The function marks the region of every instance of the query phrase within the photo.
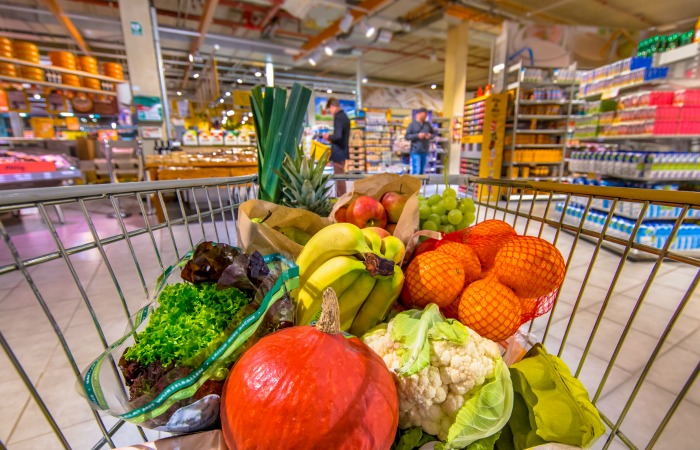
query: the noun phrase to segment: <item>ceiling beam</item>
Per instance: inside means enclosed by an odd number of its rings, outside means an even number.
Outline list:
[[[503,19],[494,15],[456,4],[449,4],[445,9],[445,13],[450,16],[466,21],[487,23],[493,25],[502,25]]]
[[[55,17],[73,39],[81,50],[87,55],[89,55],[90,51],[82,36],[78,30],[73,24],[71,20],[67,17],[58,1],[59,0],[43,0],[43,2],[50,11],[52,12]]]
[[[218,6],[219,0],[205,0],[205,3],[202,14],[199,21],[198,30],[199,34],[192,39],[189,51],[189,55],[193,55],[198,51],[205,39],[209,28],[211,26],[217,6]],[[188,79],[192,68],[192,60],[187,67],[181,83],[181,88],[185,88]]]
[[[341,32],[340,27],[341,17],[319,33],[308,40],[302,47],[302,52],[294,57],[295,61],[302,58],[325,42],[335,37]],[[353,24],[371,12],[377,9],[388,0],[363,0],[360,4],[353,8],[348,10],[353,17]]]

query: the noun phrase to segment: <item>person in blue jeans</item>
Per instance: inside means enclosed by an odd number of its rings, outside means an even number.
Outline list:
[[[431,125],[426,119],[428,110],[425,108],[420,108],[415,115],[415,120],[410,123],[406,130],[405,139],[411,142],[410,152],[411,162],[411,174],[424,174],[426,168],[431,139],[435,133]]]

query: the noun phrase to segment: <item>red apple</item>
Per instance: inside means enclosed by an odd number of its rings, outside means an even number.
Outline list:
[[[348,206],[343,206],[337,210],[334,217],[336,221],[336,222],[341,223],[347,222],[346,216],[348,208]]]
[[[395,223],[391,223],[386,225],[386,231],[392,235],[394,234],[395,230],[397,225]]]
[[[346,214],[346,221],[355,225],[361,228],[370,227],[377,227],[384,228],[387,223],[387,217],[385,209],[380,202],[369,196],[361,196],[356,199],[349,207]]]
[[[377,227],[368,227],[364,229],[366,229],[374,231],[379,237],[383,239],[384,238],[391,235],[391,233],[386,229]],[[391,225],[387,225],[387,229],[390,226]]]
[[[410,196],[405,194],[391,191],[384,194],[381,199],[381,203],[387,213],[388,221],[393,223],[397,223]]]

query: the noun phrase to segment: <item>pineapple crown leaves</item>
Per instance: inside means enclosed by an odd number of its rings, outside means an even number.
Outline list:
[[[311,158],[305,158],[303,150],[299,147],[295,153],[294,158],[286,155],[282,165],[282,171],[276,171],[282,183],[282,204],[311,211],[322,216],[330,214],[331,207],[328,195],[331,188],[328,184],[332,175],[322,173],[328,162],[330,155],[326,152],[316,164]]]

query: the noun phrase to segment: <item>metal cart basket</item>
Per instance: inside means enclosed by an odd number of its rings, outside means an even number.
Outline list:
[[[203,239],[236,243],[237,207],[256,195],[256,176],[57,188],[49,190],[6,191],[0,195],[0,345],[0,397],[0,449],[118,447],[160,437],[160,433],[135,427],[92,410],[76,391],[76,377],[95,356],[124,333],[128,317],[143,304],[160,272]],[[700,278],[699,238],[694,220],[700,217],[700,194],[531,182],[500,181],[452,176],[449,183],[467,187],[477,204],[477,220],[502,219],[522,233],[541,237],[558,246],[567,262],[567,274],[553,311],[523,326],[522,331],[533,333],[551,352],[565,359],[573,374],[583,382],[607,425],[607,432],[592,448],[696,448],[700,438],[700,386],[694,384],[700,364],[700,298],[694,293]],[[424,177],[424,195],[441,191],[442,176]],[[65,223],[59,223],[54,216],[56,204],[64,211]],[[154,208],[162,212],[163,221],[148,213]],[[135,213],[124,219],[120,208]]]

